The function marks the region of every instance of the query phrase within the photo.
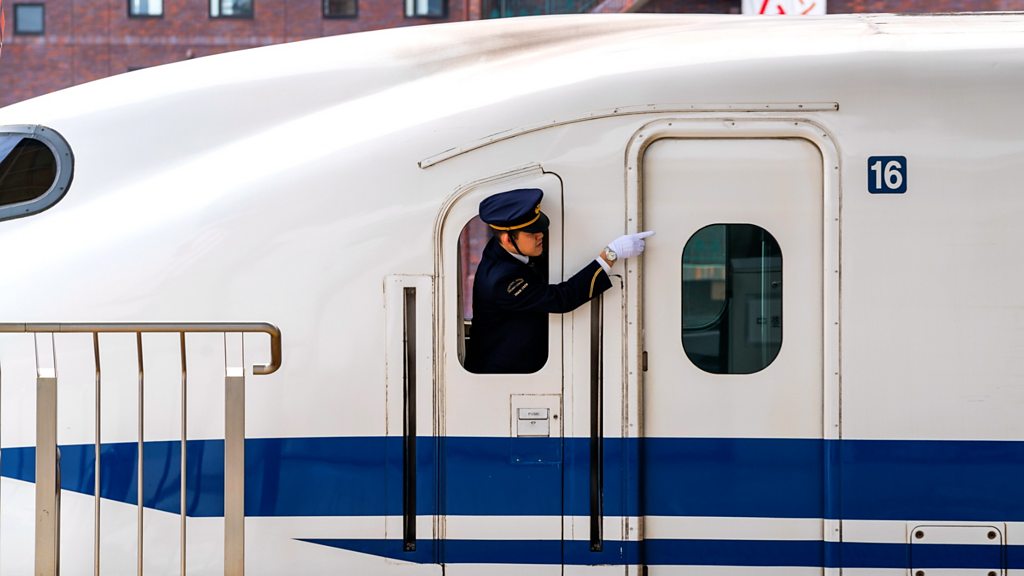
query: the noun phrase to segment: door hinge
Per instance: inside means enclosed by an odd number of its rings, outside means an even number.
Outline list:
[[[642,371],[645,372],[648,370],[648,355],[647,351],[643,351],[642,356]]]

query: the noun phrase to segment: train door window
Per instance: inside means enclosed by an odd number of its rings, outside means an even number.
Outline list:
[[[460,234],[458,244],[458,284],[459,342],[459,348],[458,352],[460,361],[465,366],[465,356],[466,346],[472,335],[473,301],[473,288],[476,270],[479,264],[483,250],[491,235],[486,225],[477,217],[472,218],[463,228]]]
[[[64,195],[71,180],[71,152],[66,142],[57,133],[42,127],[17,126],[4,128],[0,126],[0,220],[24,216],[41,211],[53,205]]]
[[[484,250],[493,235],[490,228],[476,215],[462,228],[458,243],[458,313],[459,341],[458,357],[463,366],[473,372],[474,368],[466,363],[467,351],[472,349],[473,326],[473,291],[476,272]],[[547,248],[541,257],[531,258],[531,265],[546,277],[548,268]],[[539,360],[539,366],[543,366],[547,359],[546,354],[547,349],[546,342],[537,347],[545,350],[545,357]]]
[[[753,224],[714,224],[700,229],[687,241],[682,254],[682,344],[687,357],[702,370],[716,374],[748,374],[760,371],[772,363],[782,346],[782,256],[778,243],[769,232]]]

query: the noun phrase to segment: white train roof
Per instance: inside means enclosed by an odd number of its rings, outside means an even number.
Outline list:
[[[369,98],[379,101],[404,88],[425,93],[440,85],[462,104],[480,103],[602,79],[675,67],[744,62],[750,72],[772,67],[772,59],[798,57],[812,59],[823,56],[872,51],[924,53],[968,49],[1003,49],[1024,46],[1024,15],[1007,13],[916,16],[856,15],[798,18],[697,15],[576,15],[517,18],[408,27],[310,40],[228,53],[115,76],[8,107],[0,113],[0,123],[53,122],[63,118],[151,104],[169,110],[194,98],[209,101],[208,108],[226,104],[217,112],[247,116],[256,124],[273,111],[299,114]]]

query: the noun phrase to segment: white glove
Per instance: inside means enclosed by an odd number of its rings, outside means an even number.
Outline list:
[[[645,248],[645,243],[644,239],[655,234],[655,231],[646,231],[635,234],[624,235],[617,238],[608,244],[608,248],[615,252],[618,257],[622,259],[633,257],[642,253]]]

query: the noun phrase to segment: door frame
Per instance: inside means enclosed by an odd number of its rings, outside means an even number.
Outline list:
[[[824,507],[823,532],[826,543],[838,543],[841,539],[838,482],[838,470],[832,468],[839,458],[832,458],[840,437],[841,396],[840,359],[840,245],[841,205],[840,162],[837,145],[829,130],[812,120],[801,118],[750,116],[741,115],[727,118],[710,116],[658,119],[645,124],[634,133],[626,148],[626,203],[625,228],[628,234],[644,230],[642,219],[644,186],[642,168],[647,147],[660,139],[803,139],[817,147],[822,156],[823,232],[822,262],[823,310],[823,340],[822,377],[824,461]],[[623,428],[639,440],[644,437],[643,414],[643,304],[642,300],[643,258],[626,260],[625,286],[626,340],[626,376],[623,414],[627,421]],[[839,547],[825,545],[825,566],[839,566],[832,555]],[[644,540],[643,519],[641,514],[636,530],[628,530],[629,537]],[[839,568],[826,568],[824,574],[839,574]]]
[[[447,498],[450,482],[448,450],[452,439],[478,436],[487,440],[516,438],[512,428],[517,423],[511,419],[524,397],[532,397],[542,404],[529,403],[526,407],[549,408],[551,416],[551,438],[555,440],[559,450],[558,477],[559,503],[562,497],[561,471],[564,467],[562,401],[565,391],[564,372],[565,320],[549,320],[549,353],[547,363],[537,372],[530,374],[470,374],[458,359],[460,331],[453,321],[461,319],[458,280],[458,237],[466,222],[460,218],[476,216],[478,201],[490,194],[550,179],[557,180],[558,195],[545,195],[545,212],[551,217],[553,234],[548,235],[549,273],[552,281],[560,281],[563,274],[563,186],[559,175],[534,162],[461,184],[445,200],[436,216],[433,232],[434,254],[434,347],[437,352],[433,366],[435,431],[438,437],[438,504],[435,535],[438,545],[438,555],[446,574],[467,574],[479,569],[476,564],[451,556],[445,544],[501,516],[452,513]],[[560,532],[563,521],[561,513],[556,516],[522,515],[527,521],[501,524],[501,531],[490,530],[490,540],[528,540],[539,531]],[[483,407],[456,393],[469,378],[477,381],[481,395],[495,401]],[[533,566],[542,573],[561,573],[561,562]],[[490,421],[488,428],[468,417],[470,412]],[[506,418],[493,418],[499,413],[496,403],[509,412]],[[551,388],[557,379],[557,395]],[[536,462],[520,464],[524,467],[534,466]],[[557,551],[561,554],[561,540]]]

